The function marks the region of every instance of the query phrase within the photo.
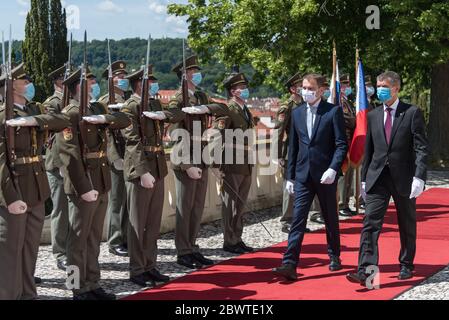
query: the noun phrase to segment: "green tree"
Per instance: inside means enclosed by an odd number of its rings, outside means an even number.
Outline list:
[[[50,5],[50,34],[51,44],[50,42],[51,50],[51,61],[50,65],[52,70],[53,70],[63,65],[67,62],[68,50],[67,36],[66,17],[66,11],[62,7],[60,0],[51,0]]]
[[[337,1],[311,0],[208,0],[189,0],[188,4],[171,4],[168,13],[189,18],[189,45],[208,61],[216,59],[229,67],[234,64],[250,64],[255,70],[252,81],[253,87],[264,83],[282,89],[282,82],[295,71],[315,71],[331,75],[332,42],[336,40],[340,70],[354,75],[355,64],[354,57],[356,47],[360,48],[360,54],[363,59],[367,74],[375,75],[387,69],[399,72],[404,80],[402,95],[405,99],[413,98],[414,102],[426,103],[421,94],[430,91],[429,137],[431,144],[433,164],[449,165],[449,89],[449,3],[445,0],[433,1],[417,0],[341,0]],[[376,3],[380,10],[380,30],[369,30],[364,23],[369,16],[364,12],[368,6]]]

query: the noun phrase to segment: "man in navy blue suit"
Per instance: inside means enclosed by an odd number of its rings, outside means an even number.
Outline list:
[[[342,108],[326,102],[321,97],[324,92],[325,77],[315,74],[310,74],[304,77],[302,95],[305,103],[292,111],[291,135],[288,158],[289,160],[287,176],[288,181],[286,187],[289,192],[295,196],[293,219],[288,241],[288,247],[280,267],[273,269],[274,273],[290,280],[297,280],[296,270],[298,263],[308,215],[313,199],[317,194],[326,226],[326,232],[330,261],[329,270],[334,271],[341,270],[340,251],[340,240],[337,204],[337,175],[346,156],[348,147],[345,132]]]

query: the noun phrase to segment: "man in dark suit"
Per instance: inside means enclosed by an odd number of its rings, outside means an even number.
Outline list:
[[[313,199],[317,194],[325,221],[329,255],[331,261],[329,267],[331,271],[341,270],[340,251],[340,244],[336,193],[337,189],[337,174],[340,170],[348,149],[344,126],[343,112],[341,108],[328,103],[321,99],[324,89],[325,78],[315,74],[310,74],[304,77],[302,95],[305,103],[292,111],[291,135],[288,158],[289,160],[287,176],[288,181],[286,187],[289,192],[295,195],[293,219],[288,242],[288,247],[280,267],[272,270],[277,274],[291,280],[297,280],[296,270],[298,263],[308,215]]]
[[[419,108],[402,102],[398,99],[401,83],[400,76],[394,72],[388,71],[377,77],[377,93],[379,100],[383,102],[383,106],[375,109],[368,114],[368,130],[366,140],[364,161],[362,171],[362,194],[365,198],[366,210],[361,236],[358,271],[347,275],[348,281],[366,284],[368,266],[378,266],[378,239],[381,231],[383,220],[391,198],[393,197],[397,212],[401,246],[399,260],[401,268],[398,278],[402,280],[411,278],[414,267],[413,263],[416,250],[416,198],[423,192],[426,178],[426,164],[428,153],[428,145],[425,130],[425,123],[423,115]]]

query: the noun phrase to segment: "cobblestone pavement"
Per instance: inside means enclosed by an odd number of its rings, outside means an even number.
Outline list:
[[[281,207],[268,208],[257,212],[258,220],[261,220],[273,236],[272,239],[257,221],[253,214],[246,215],[245,220],[244,242],[255,248],[264,248],[287,240],[287,234],[281,232],[279,221]],[[101,244],[100,263],[102,274],[101,284],[106,290],[117,294],[119,299],[138,292],[141,288],[128,281],[128,259],[115,256],[110,254],[106,244]],[[41,246],[39,254],[36,275],[43,278],[43,283],[38,286],[39,299],[46,300],[51,300],[71,299],[71,292],[65,288],[65,273],[57,269],[55,261],[52,255],[50,246]],[[421,284],[402,294],[397,299],[403,300],[426,299],[442,299],[449,300],[449,267],[429,278]],[[204,255],[213,259],[218,262],[229,259],[235,256],[221,250],[222,246],[222,237],[220,221],[216,221],[202,226],[198,241]],[[161,272],[169,275],[172,279],[186,275],[192,271],[176,264],[176,253],[174,247],[174,234],[172,233],[163,234],[158,242],[159,251],[158,266]],[[429,172],[428,188],[439,187],[449,188],[449,172]],[[314,231],[323,227],[318,224],[309,221],[308,227]]]

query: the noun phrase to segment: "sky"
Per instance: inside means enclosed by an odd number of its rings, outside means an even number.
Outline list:
[[[184,18],[172,16],[167,13],[167,5],[174,3],[187,3],[188,0],[75,0],[62,0],[62,4],[67,9],[69,33],[72,32],[75,40],[82,40],[84,32],[87,29],[89,40],[120,39],[137,37],[146,39],[151,32],[152,38],[161,38],[168,37],[173,38],[186,37],[189,32]],[[9,26],[11,23],[13,30],[13,39],[23,41],[26,15],[30,7],[30,0],[0,0],[0,31],[5,31],[5,38],[9,37]]]

